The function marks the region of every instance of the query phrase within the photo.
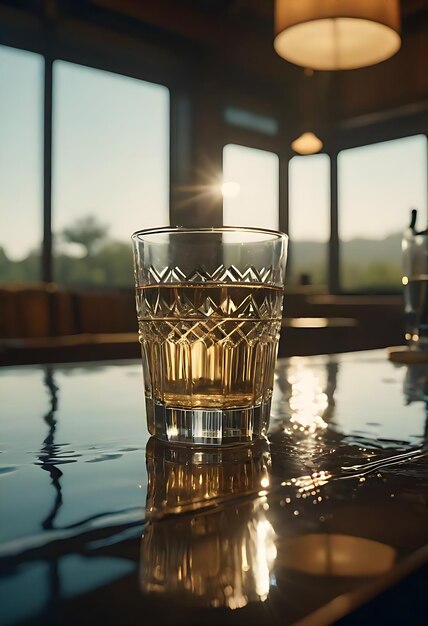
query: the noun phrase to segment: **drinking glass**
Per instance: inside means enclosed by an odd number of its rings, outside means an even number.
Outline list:
[[[405,338],[410,349],[428,351],[428,234],[420,233],[404,239],[402,244],[403,260],[403,278],[405,309]]]
[[[169,442],[221,445],[248,441],[264,435],[268,427],[276,357],[282,316],[282,304],[288,237],[280,232],[259,229],[226,227],[218,228],[181,228],[177,227],[138,231],[132,235],[136,286],[136,301],[142,357],[148,427],[150,434]]]

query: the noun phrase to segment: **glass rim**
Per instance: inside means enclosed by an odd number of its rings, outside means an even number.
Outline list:
[[[290,238],[285,232],[268,229],[253,227],[231,226],[207,227],[164,226],[138,230],[131,235],[131,240],[143,240],[144,236],[158,234],[192,234],[199,233],[203,234],[226,233],[251,233],[265,235],[271,235],[273,240],[281,240],[286,241]]]

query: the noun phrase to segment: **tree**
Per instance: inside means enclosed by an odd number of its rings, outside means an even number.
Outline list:
[[[86,250],[86,257],[92,257],[99,243],[106,238],[109,229],[108,225],[98,222],[94,216],[91,215],[78,219],[75,223],[68,227],[64,228],[62,233],[65,240],[72,243],[77,243],[83,245]]]

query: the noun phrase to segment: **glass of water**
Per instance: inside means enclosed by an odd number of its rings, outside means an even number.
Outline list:
[[[259,229],[225,227],[221,228],[164,228],[139,231],[132,235],[134,258],[137,314],[142,355],[148,428],[152,435],[171,442],[218,445],[249,441],[266,433],[269,421],[275,364],[282,317],[283,292],[288,238],[283,233]]]
[[[405,337],[410,349],[428,351],[428,233],[424,233],[416,234],[403,240],[403,279],[405,310]]]

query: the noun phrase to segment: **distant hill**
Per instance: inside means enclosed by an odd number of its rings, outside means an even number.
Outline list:
[[[350,288],[367,285],[373,286],[377,284],[387,287],[392,286],[398,288],[400,284],[401,268],[401,233],[394,233],[382,239],[370,239],[358,238],[348,241],[342,241],[340,245],[340,261],[344,286]],[[291,254],[292,272],[294,276],[304,273],[310,274],[313,283],[325,282],[327,273],[328,248],[327,244],[313,241],[298,241],[292,243]]]
[[[340,248],[342,259],[350,263],[360,263],[366,260],[388,262],[401,264],[401,233],[395,233],[383,239],[369,239],[359,238],[341,242]],[[312,264],[317,263],[323,260],[325,255],[326,244],[312,241],[297,241],[292,243],[292,252],[299,264],[304,261],[305,263]]]
[[[395,233],[383,239],[354,239],[346,242],[342,242],[341,249],[344,260],[349,263],[361,262],[365,260],[394,263],[401,266],[401,245],[402,233]]]

